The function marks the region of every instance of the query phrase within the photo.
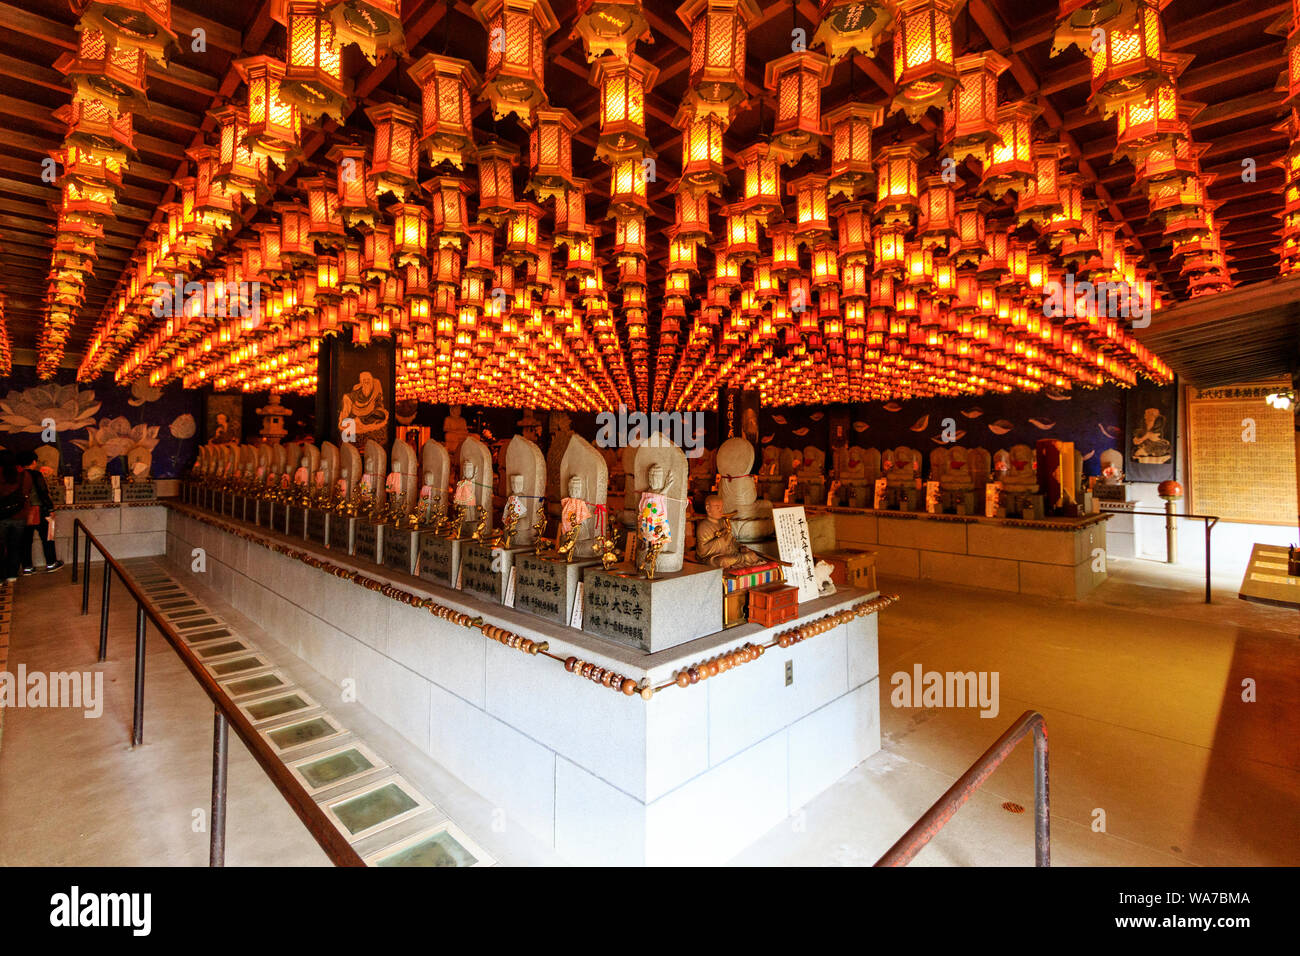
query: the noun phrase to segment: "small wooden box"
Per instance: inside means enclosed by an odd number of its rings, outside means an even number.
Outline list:
[[[876,573],[876,556],[873,552],[850,549],[842,549],[817,555],[817,560],[824,560],[833,565],[831,579],[837,586],[859,588],[870,592],[877,590]]]
[[[723,628],[728,628],[746,623],[747,619],[748,588],[724,594]]]
[[[750,622],[765,626],[772,626],[782,624],[794,619],[798,612],[798,587],[782,584],[770,584],[749,589],[749,605],[748,614]]]

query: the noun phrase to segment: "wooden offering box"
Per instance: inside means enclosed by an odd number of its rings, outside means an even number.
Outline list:
[[[876,574],[876,556],[873,552],[851,549],[843,549],[823,553],[817,556],[819,560],[824,560],[833,565],[832,580],[837,586],[859,588],[870,592],[877,591]]]
[[[785,623],[795,618],[798,612],[798,587],[782,584],[770,584],[749,589],[749,622],[766,627]]]

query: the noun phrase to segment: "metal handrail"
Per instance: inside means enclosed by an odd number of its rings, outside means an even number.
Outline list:
[[[1132,511],[1124,510],[1110,513],[1115,514],[1128,514],[1169,518],[1185,518],[1205,521],[1205,572],[1206,576],[1205,589],[1205,603],[1212,603],[1211,592],[1211,532],[1220,520],[1220,516],[1212,516],[1187,513],[1146,511]],[[1167,563],[1174,563],[1176,555],[1167,553]],[[1169,543],[1167,539],[1167,552]]]
[[[93,543],[105,561],[98,661],[106,660],[110,582],[114,572],[137,603],[134,709],[132,739],[136,747],[143,742],[144,663],[146,619],[150,620],[172,647],[214,705],[213,779],[209,866],[224,866],[228,732],[230,726],[332,862],[339,866],[364,866],[364,862],[326,815],[206,669],[197,656],[127,572],[78,517],[73,523],[72,581],[77,582],[77,553],[79,532],[85,534],[82,613],[87,614],[90,570],[90,550]]]
[[[1017,720],[930,808],[877,862],[875,866],[906,866],[998,767],[1024,737],[1032,732],[1034,739],[1035,817],[1035,866],[1050,867],[1050,846],[1047,730],[1044,716],[1035,711],[1026,711]]]

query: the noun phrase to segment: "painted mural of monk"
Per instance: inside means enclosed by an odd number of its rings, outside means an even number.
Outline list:
[[[361,371],[356,385],[341,398],[338,428],[343,432],[347,419],[353,419],[356,442],[361,445],[368,439],[372,438],[383,443],[386,433],[389,414],[384,401],[382,383],[368,371]]]

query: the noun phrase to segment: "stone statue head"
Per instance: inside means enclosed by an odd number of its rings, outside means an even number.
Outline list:
[[[524,482],[524,476],[520,474],[513,474],[509,476],[509,487],[511,493],[517,495],[522,493]]]
[[[472,460],[467,460],[463,463],[462,470],[462,480],[473,480],[476,476],[476,466]]]
[[[647,481],[649,490],[656,492],[661,492],[664,487],[664,474],[662,466],[658,462],[650,465],[647,471]]]
[[[569,498],[582,498],[583,494],[583,479],[581,475],[574,474],[569,479],[567,489]]]
[[[432,472],[426,470],[423,474],[423,483],[427,485],[432,485],[434,480],[434,476]]]

